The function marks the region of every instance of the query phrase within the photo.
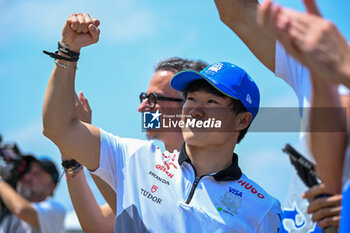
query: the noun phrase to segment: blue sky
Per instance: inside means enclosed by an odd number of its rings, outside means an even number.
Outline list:
[[[42,135],[41,115],[43,99],[47,83],[54,64],[53,60],[43,54],[42,50],[54,51],[60,38],[62,27],[68,15],[75,12],[87,12],[101,21],[101,35],[98,44],[83,49],[78,65],[76,91],[83,90],[93,110],[93,124],[122,137],[145,138],[141,130],[141,115],[137,111],[139,93],[146,90],[156,63],[165,58],[175,56],[198,59],[212,63],[220,61],[227,61],[242,67],[255,79],[261,90],[261,107],[278,106],[297,106],[297,100],[291,88],[261,65],[234,33],[220,21],[213,1],[193,0],[162,1],[156,0],[141,1],[137,0],[108,0],[94,1],[90,0],[58,1],[32,0],[21,1],[17,0],[0,0],[0,104],[1,108],[0,125],[0,132],[6,142],[16,142],[24,152],[31,152],[37,155],[50,155],[60,164],[60,156],[56,146]],[[279,199],[283,205],[287,192],[290,175],[293,171],[286,155],[281,152],[281,148],[288,142],[296,146],[298,139],[298,133],[248,133],[242,143],[236,147],[242,170],[271,194]],[[350,22],[350,2],[345,0],[334,1],[325,0],[319,1],[321,9],[325,16],[335,22],[349,41],[350,29],[347,22]],[[69,211],[73,210],[64,179],[62,179],[55,196]],[[283,0],[279,3],[303,10],[301,0]],[[97,195],[98,203],[103,203],[102,197]]]

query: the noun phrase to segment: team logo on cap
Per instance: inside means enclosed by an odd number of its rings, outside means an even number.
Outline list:
[[[211,71],[216,73],[222,69],[223,68],[223,64],[221,63],[217,63],[208,68],[208,71]]]
[[[247,94],[246,101],[250,104],[252,104],[252,102],[251,98],[249,94]]]
[[[158,109],[156,112],[144,112],[143,115],[143,128],[146,129],[160,129],[161,127],[161,122],[160,118],[161,114]]]

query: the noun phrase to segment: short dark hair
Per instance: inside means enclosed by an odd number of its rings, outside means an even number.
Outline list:
[[[183,93],[184,99],[188,98],[187,97],[187,94],[190,93],[197,91],[202,90],[209,93],[222,97],[230,98],[232,102],[232,106],[233,106],[232,110],[236,115],[240,113],[247,112],[249,112],[247,110],[240,100],[234,99],[224,94],[216,89],[206,81],[202,79],[200,79],[194,81],[187,86],[187,88],[182,91]],[[237,140],[237,145],[241,141],[247,132],[250,125],[245,128],[245,129],[241,130]]]
[[[186,59],[178,57],[171,57],[159,62],[155,67],[155,71],[165,70],[166,71],[171,71],[175,73],[185,70],[191,69],[199,72],[203,70],[203,69],[209,65],[205,62],[200,60],[196,60]]]

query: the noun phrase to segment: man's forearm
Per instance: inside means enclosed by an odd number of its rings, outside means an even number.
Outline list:
[[[59,60],[58,61],[59,63],[66,66],[66,68],[60,67],[57,65],[55,66],[49,81],[45,95],[44,101],[43,112],[43,120],[44,134],[50,138],[53,138],[59,136],[64,133],[64,131],[68,129],[72,123],[72,122],[77,121],[75,110],[75,101],[74,103],[75,95],[74,87],[75,77],[75,73],[76,61],[75,63]]]
[[[317,170],[322,180],[333,194],[339,193],[341,188],[342,171],[342,167],[346,146],[347,137],[346,130],[346,113],[342,111],[342,107],[338,93],[338,86],[324,80],[314,78],[311,102],[311,106],[309,119],[310,135],[310,142],[312,153],[316,161]],[[318,131],[323,128],[325,128],[322,133]],[[336,128],[337,130],[332,132]]]
[[[3,181],[0,181],[0,198],[4,203],[6,206],[10,211],[12,213],[18,217],[18,218],[27,222],[33,226],[38,226],[39,224],[37,213],[35,209],[30,202],[25,199],[16,192],[10,185]]]
[[[82,164],[91,170],[97,169],[99,162],[99,130],[92,126],[81,122],[77,117],[75,103],[75,91],[74,87],[75,77],[76,63],[58,60],[58,62],[66,66],[66,68],[63,68],[56,65],[50,78],[45,95],[43,110],[43,117],[44,135],[51,139],[62,151],[67,151],[68,154],[74,155],[73,157]]]
[[[60,52],[71,61],[65,61],[61,59],[56,59],[56,65],[50,78],[45,95],[43,110],[43,128],[44,135],[51,139],[61,150],[66,152],[71,155],[79,162],[92,171],[99,167],[100,144],[100,131],[98,128],[86,123],[81,122],[77,117],[75,105],[75,92],[74,88],[76,64],[78,57],[77,53],[84,47],[88,46],[97,42],[99,38],[100,29],[98,28],[99,20],[90,17],[89,14],[76,13],[70,15],[66,21],[63,28],[61,41],[64,45],[59,48]]]
[[[339,78],[340,82],[340,83],[346,85],[350,90],[350,45],[348,45],[347,51],[344,56],[344,59],[338,72],[336,73],[339,73],[341,77]]]
[[[63,27],[61,41],[59,47],[59,55],[70,59],[70,61],[66,61],[62,59],[56,59],[56,65],[53,71],[48,84],[45,95],[43,109],[43,118],[44,134],[54,141],[56,144],[59,137],[64,136],[67,131],[72,128],[72,124],[78,122],[75,106],[75,75],[77,62],[81,48],[97,42],[99,34],[99,30],[97,27],[99,23],[98,19],[93,19],[87,14],[76,13],[78,14],[71,14],[66,21]]]
[[[106,182],[99,177],[93,174],[91,174],[91,176],[93,179],[96,185],[104,198],[113,212],[115,215],[116,213],[116,202],[117,198],[116,193]]]
[[[67,183],[69,191],[70,196],[75,210],[77,214],[79,221],[85,233],[86,232],[112,232],[114,225],[114,216],[111,210],[109,215],[105,216],[97,202],[86,180],[83,170],[81,170],[73,177],[68,178]]]
[[[266,32],[257,22],[257,9],[259,5],[258,0],[215,0],[216,5],[220,15],[220,19],[238,35],[239,37],[262,63],[273,72],[275,68],[275,44],[276,40],[271,34]]]

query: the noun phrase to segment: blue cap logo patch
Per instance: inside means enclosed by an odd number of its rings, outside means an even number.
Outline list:
[[[223,64],[221,63],[217,63],[213,65],[208,68],[208,71],[211,71],[217,73],[219,71],[223,68]]]
[[[249,94],[247,94],[246,101],[250,104],[252,104],[252,100]]]

